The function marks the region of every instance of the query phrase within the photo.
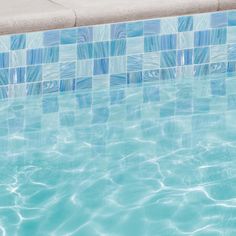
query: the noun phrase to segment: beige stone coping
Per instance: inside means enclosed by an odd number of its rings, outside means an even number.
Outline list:
[[[90,25],[143,19],[154,18],[178,15],[193,14],[207,12],[211,12],[221,10],[236,9],[236,0],[0,0],[1,7],[0,10],[0,34],[4,34],[19,33],[46,30],[61,28],[65,28],[77,26]]]
[[[72,27],[75,26],[75,18],[74,11],[51,1],[47,0],[0,0],[0,34],[4,34],[19,33],[35,31],[46,30],[60,28]]]

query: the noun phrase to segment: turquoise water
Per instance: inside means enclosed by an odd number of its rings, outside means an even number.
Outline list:
[[[121,87],[110,91],[109,89],[89,91],[39,97],[22,98],[0,102],[0,235],[47,236],[45,235],[66,236],[74,235],[83,236],[175,236],[185,235],[204,236],[236,236],[236,77],[227,78],[194,80],[164,81],[143,86]]]

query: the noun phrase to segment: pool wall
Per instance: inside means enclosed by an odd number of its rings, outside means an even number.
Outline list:
[[[97,90],[102,88],[107,89],[118,86],[142,85],[142,83],[153,82],[160,80],[172,80],[180,78],[205,77],[220,75],[230,75],[236,72],[236,10],[156,19],[140,21],[110,24],[74,28],[13,35],[0,36],[0,99],[20,97],[63,92],[75,90],[77,91],[86,89]]]

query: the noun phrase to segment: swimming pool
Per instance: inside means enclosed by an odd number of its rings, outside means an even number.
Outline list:
[[[204,236],[216,235],[236,236],[236,189],[235,185],[236,167],[235,157],[236,153],[236,10],[227,11],[100,25],[0,36],[0,236],[12,235],[35,236],[49,235],[62,236],[179,236],[185,235]]]
[[[0,235],[117,235],[127,236],[162,235],[236,235],[236,190],[235,186],[236,174],[236,127],[235,123],[236,111],[236,77],[222,77],[196,79],[162,80],[135,86],[116,86],[112,89],[85,90],[77,92],[11,99],[1,102],[0,123],[0,186]]]

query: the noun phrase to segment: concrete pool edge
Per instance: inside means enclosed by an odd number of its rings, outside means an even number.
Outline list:
[[[39,1],[21,0],[16,2],[12,0],[3,3],[0,11],[1,15],[0,20],[0,35],[28,32],[36,32],[42,30],[47,30],[89,25],[100,24],[107,24],[117,22],[155,18],[175,16],[181,15],[198,14],[206,12],[222,11],[223,10],[236,9],[236,3],[232,0],[210,0],[206,1],[202,0],[176,0],[169,2],[160,2],[160,0],[145,0],[147,1],[137,0],[134,5],[131,1],[124,0],[120,1],[114,0],[105,0],[97,2],[84,0],[77,1],[73,0],[47,0]]]

